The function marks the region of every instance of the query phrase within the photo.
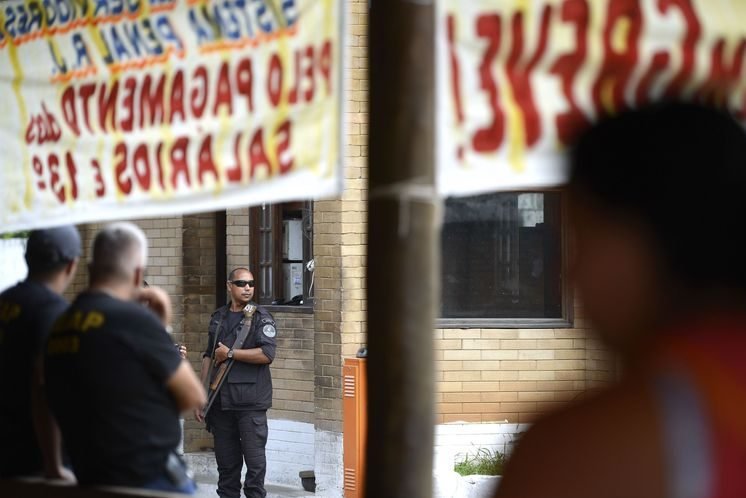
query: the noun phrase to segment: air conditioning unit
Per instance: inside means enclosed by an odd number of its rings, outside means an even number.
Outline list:
[[[284,220],[282,227],[283,234],[282,255],[282,260],[297,261],[303,261],[303,235],[302,220],[298,219],[294,219],[292,220]]]

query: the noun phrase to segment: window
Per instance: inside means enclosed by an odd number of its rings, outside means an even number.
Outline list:
[[[308,267],[312,257],[313,225],[313,206],[311,201],[300,201],[280,204],[265,204],[250,210],[250,258],[257,286],[255,298],[260,304],[291,305],[309,304],[312,294],[312,272]]]
[[[568,321],[564,306],[561,222],[561,194],[557,192],[524,192],[520,193],[499,193],[447,200],[442,235],[442,264],[443,268],[441,326],[489,326],[486,322],[492,321],[495,326],[510,326],[505,319],[512,319],[515,325],[538,325],[542,319],[549,325]]]

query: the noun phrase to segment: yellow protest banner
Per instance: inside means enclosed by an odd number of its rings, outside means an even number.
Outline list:
[[[531,189],[561,185],[567,178],[561,155],[577,131],[605,114],[663,99],[688,99],[728,108],[741,118],[746,117],[746,79],[744,75],[746,52],[746,2],[722,0],[469,0],[440,0],[437,4],[437,29],[438,177],[439,191],[445,195],[463,195],[494,190]]]
[[[0,200],[3,231],[53,224],[185,213],[336,194],[340,191],[343,3],[337,0],[109,0],[11,0],[0,4]]]

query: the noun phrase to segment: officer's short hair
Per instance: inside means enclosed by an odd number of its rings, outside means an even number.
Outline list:
[[[109,279],[113,278],[128,279],[134,272],[136,268],[145,268],[147,261],[147,238],[141,229],[133,223],[125,222],[119,222],[108,225],[97,234],[93,244],[92,259],[90,265],[90,271],[92,279]]]
[[[228,281],[233,281],[235,277],[236,274],[240,271],[245,271],[251,273],[251,272],[252,271],[245,267],[238,267],[233,269],[230,273],[228,277]]]

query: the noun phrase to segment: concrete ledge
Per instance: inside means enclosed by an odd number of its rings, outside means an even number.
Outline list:
[[[480,475],[462,476],[454,471],[450,472],[442,472],[434,474],[433,479],[433,496],[436,498],[491,498],[495,491],[502,476],[488,476]]]
[[[466,494],[463,495],[464,498],[489,498],[493,496],[496,488],[499,484],[501,476],[472,475],[462,477]]]

